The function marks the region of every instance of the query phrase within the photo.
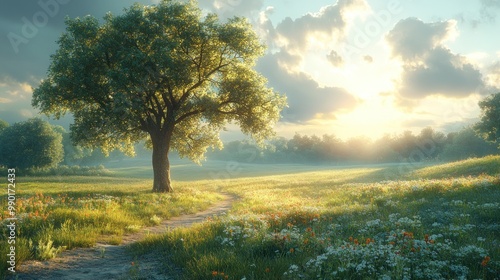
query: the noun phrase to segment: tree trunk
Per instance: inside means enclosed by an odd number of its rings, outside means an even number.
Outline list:
[[[168,156],[170,141],[169,137],[152,137],[153,150],[152,157],[152,162],[154,175],[153,188],[153,192],[159,192],[163,193],[174,191],[171,185],[170,170],[170,164]]]

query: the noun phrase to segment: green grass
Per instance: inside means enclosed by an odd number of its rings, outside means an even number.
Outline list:
[[[171,174],[174,181],[188,181],[211,180],[216,180],[247,177],[257,177],[269,175],[285,174],[320,170],[331,169],[332,166],[324,165],[283,164],[276,165],[268,164],[260,164],[244,163],[232,161],[205,161],[198,165],[186,159],[176,159],[171,167]],[[152,178],[153,174],[151,166],[151,160],[143,158],[133,158],[127,160],[108,163],[105,167],[113,172],[111,176],[121,178]],[[346,167],[332,167],[334,168],[344,168]]]
[[[137,258],[154,250],[165,259],[165,267],[176,266],[182,269],[181,279],[442,279],[493,279],[500,271],[500,182],[497,168],[484,168],[480,176],[452,177],[444,172],[465,166],[495,165],[498,161],[498,156],[448,165],[424,168],[403,176],[404,180],[394,181],[381,180],[383,174],[399,172],[400,167],[335,169],[274,176],[241,178],[218,182],[224,191],[235,193],[242,198],[228,215],[188,229],[179,229],[162,236],[152,237],[131,247]],[[445,179],[425,179],[441,173]]]
[[[79,247],[91,247],[99,240],[115,244],[120,243],[122,234],[131,231],[135,231],[140,227],[158,224],[159,218],[164,219],[188,213],[194,213],[205,209],[223,197],[214,192],[196,188],[188,183],[178,183],[176,192],[171,194],[151,194],[151,180],[127,178],[97,177],[76,177],[54,176],[51,177],[18,177],[16,181],[16,210],[17,214],[16,251],[16,264],[19,265],[29,259],[45,259],[54,257],[61,250]],[[6,210],[0,212],[1,233],[0,244],[1,252],[0,259],[1,279],[7,270],[6,256],[8,247],[7,240],[7,220],[10,216],[7,211],[7,195],[2,195],[0,201],[0,209]]]
[[[436,179],[458,177],[471,176],[475,176],[483,174],[495,174],[500,172],[500,156],[487,156],[482,158],[474,158],[462,161],[454,162],[437,166],[433,166],[417,170],[412,176],[430,179]]]
[[[392,279],[493,279],[500,269],[500,181],[498,177],[500,157],[488,157],[449,164],[427,167],[421,165],[401,164],[355,167],[287,165],[259,165],[230,162],[208,162],[201,167],[182,161],[172,166],[175,194],[151,194],[150,162],[134,161],[105,166],[114,173],[113,177],[63,176],[17,178],[16,209],[19,217],[16,247],[17,265],[28,259],[44,259],[53,257],[59,250],[93,246],[98,239],[117,244],[125,232],[134,231],[143,226],[156,224],[159,217],[164,218],[200,211],[222,198],[221,192],[233,193],[241,198],[226,216],[215,218],[190,228],[178,229],[161,236],[151,237],[130,247],[130,251],[139,262],[143,254],[154,252],[163,258],[165,269],[176,267],[183,273],[174,275],[181,279],[382,279],[386,276]],[[0,210],[2,230],[0,241],[0,270],[5,274],[7,253],[5,220],[9,214]],[[0,200],[0,209],[7,209],[6,194]]]

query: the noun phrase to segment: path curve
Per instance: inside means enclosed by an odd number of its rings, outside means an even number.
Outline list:
[[[235,195],[229,194],[223,194],[224,199],[204,211],[193,214],[182,215],[168,220],[164,220],[160,225],[142,228],[140,232],[129,234],[124,234],[121,245],[113,245],[98,243],[93,248],[80,248],[62,252],[58,257],[47,261],[26,261],[19,269],[17,273],[6,279],[20,279],[33,280],[54,279],[67,280],[132,279],[175,279],[172,277],[166,276],[164,271],[158,270],[163,266],[157,256],[151,255],[146,255],[138,262],[140,266],[132,267],[133,258],[126,251],[126,245],[142,240],[147,234],[162,234],[174,228],[183,227],[188,227],[192,225],[203,221],[207,218],[216,215],[222,215],[230,209],[234,201],[238,199]],[[132,277],[136,274],[137,278]]]

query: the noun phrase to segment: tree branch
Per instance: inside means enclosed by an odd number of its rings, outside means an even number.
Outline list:
[[[186,113],[178,118],[179,119],[175,120],[175,124],[177,124],[190,117],[195,115],[200,114],[206,111],[205,109],[199,109],[197,110],[196,110]]]

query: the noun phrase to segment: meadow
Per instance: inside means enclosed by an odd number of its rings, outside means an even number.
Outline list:
[[[258,165],[220,162],[199,167],[182,162],[172,168],[176,192],[169,194],[150,194],[151,180],[144,177],[145,167],[109,167],[117,177],[67,177],[63,176],[18,178],[17,209],[20,217],[17,247],[18,262],[29,259],[46,259],[54,257],[59,251],[76,247],[91,247],[100,239],[118,245],[123,234],[177,215],[199,211],[222,199],[221,192],[230,193],[240,197],[227,215],[216,217],[190,228],[176,229],[164,235],[150,237],[131,246],[129,251],[140,265],[142,256],[152,254],[165,260],[163,269],[171,270],[174,277],[182,279],[497,279],[500,272],[500,157],[489,157],[433,166],[415,165],[394,165],[355,167],[284,165]],[[0,268],[4,274],[6,252],[2,251]],[[0,203],[1,209],[6,209],[5,194]],[[6,247],[4,238],[0,243],[2,250]],[[8,214],[3,212],[2,223]]]
[[[431,167],[392,166],[322,170],[261,177],[236,178],[218,181],[216,185],[225,191],[239,195],[241,199],[227,216],[219,217],[192,228],[175,230],[161,237],[152,237],[131,247],[131,251],[138,256],[155,251],[166,259],[165,266],[176,266],[182,268],[181,279],[494,279],[500,275],[500,181],[498,175],[500,168],[500,157],[487,157]],[[400,175],[400,180],[384,180],[392,174]]]

